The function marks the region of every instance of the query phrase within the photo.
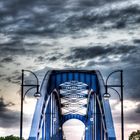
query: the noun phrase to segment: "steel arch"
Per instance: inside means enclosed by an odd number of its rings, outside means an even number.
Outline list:
[[[56,139],[56,136],[52,137],[52,139],[56,140],[63,139],[62,137],[63,133],[62,126],[64,122],[68,120],[73,118],[81,120],[85,124],[86,128],[85,135],[85,140],[106,140],[104,139],[111,140],[116,140],[116,138],[114,128],[111,111],[110,107],[109,102],[101,98],[105,92],[105,89],[103,80],[101,75],[99,71],[81,70],[51,70],[46,73],[46,74],[42,83],[42,85],[40,91],[42,95],[42,97],[38,100],[34,114],[32,122],[31,131],[30,130],[29,140],[38,140],[39,136],[42,131],[45,133],[43,129],[45,124],[42,122],[44,121],[42,115],[46,113],[47,109],[50,111],[53,102],[55,107],[55,108],[54,108],[56,115],[57,113],[59,119],[57,123],[59,122],[58,128],[61,133],[59,139]],[[90,87],[88,88],[93,90],[95,94],[89,94],[88,97],[88,110],[85,116],[84,116],[77,114],[62,115],[61,111],[60,100],[59,92],[59,85],[68,81],[79,81],[85,83]],[[50,102],[51,95],[55,95],[52,102]],[[49,140],[49,138],[43,138],[41,139],[48,140]],[[55,90],[56,96],[53,92],[55,88]],[[49,122],[49,117],[47,121],[45,122]],[[47,129],[50,131],[50,128]],[[58,108],[58,110],[55,109],[56,108]]]

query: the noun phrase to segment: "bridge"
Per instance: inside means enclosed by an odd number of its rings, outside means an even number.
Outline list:
[[[83,137],[81,140],[116,140],[114,128],[111,111],[109,101],[104,99],[103,95],[105,92],[105,88],[103,79],[101,74],[99,71],[77,70],[49,70],[46,74],[43,80],[40,90],[41,94],[41,98],[37,102],[35,110],[32,121],[32,124],[29,137],[29,140],[65,140],[65,135],[63,130],[63,126],[65,122],[71,119],[77,119],[81,121],[85,125],[84,129],[85,129]]]

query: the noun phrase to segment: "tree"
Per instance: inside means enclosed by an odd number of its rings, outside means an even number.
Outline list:
[[[4,137],[0,137],[0,140],[20,140],[20,138],[12,135]]]
[[[129,140],[140,140],[140,130],[139,130],[132,132],[129,137]]]

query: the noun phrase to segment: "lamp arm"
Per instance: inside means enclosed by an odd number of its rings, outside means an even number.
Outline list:
[[[115,91],[118,95],[120,100],[121,100],[121,96],[118,91],[114,88],[112,87],[107,87]]]
[[[39,81],[38,78],[35,73],[29,70],[22,70],[24,73],[24,71],[32,73],[35,77],[37,81],[37,85],[39,85]]]
[[[24,93],[23,97],[23,101],[24,100],[27,93],[34,88],[38,88],[35,86],[30,88]]]
[[[117,72],[121,72],[123,70],[116,70],[112,72],[108,75],[108,76],[106,80],[106,86],[108,81],[108,80],[111,75]]]

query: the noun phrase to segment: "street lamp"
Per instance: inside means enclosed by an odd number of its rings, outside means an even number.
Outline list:
[[[93,122],[94,120],[93,116],[92,118],[91,116],[90,121]]]
[[[86,132],[88,129],[88,127],[85,127]]]
[[[104,99],[108,99],[112,96],[108,93],[108,88],[109,88],[113,90],[118,94],[121,104],[121,140],[124,140],[124,118],[123,103],[123,70],[118,70],[111,72],[108,76],[106,80],[105,87],[105,91],[104,96],[103,94]],[[120,85],[108,85],[108,80],[111,75],[115,73],[119,73],[118,72],[120,73]],[[120,88],[120,90],[121,88],[120,93],[114,88]]]
[[[34,97],[38,98],[42,96],[41,95],[39,91],[39,81],[37,76],[36,75],[36,74],[29,70],[22,70],[22,77],[21,92],[21,105],[20,120],[20,140],[22,140],[22,136],[23,124],[23,102],[27,93],[31,90],[35,88],[36,88],[36,93],[35,91]],[[32,74],[33,74],[33,75],[36,79],[37,83],[35,84],[24,84],[24,72],[28,72]],[[24,87],[29,87],[28,91],[27,89],[25,93],[24,91]]]

